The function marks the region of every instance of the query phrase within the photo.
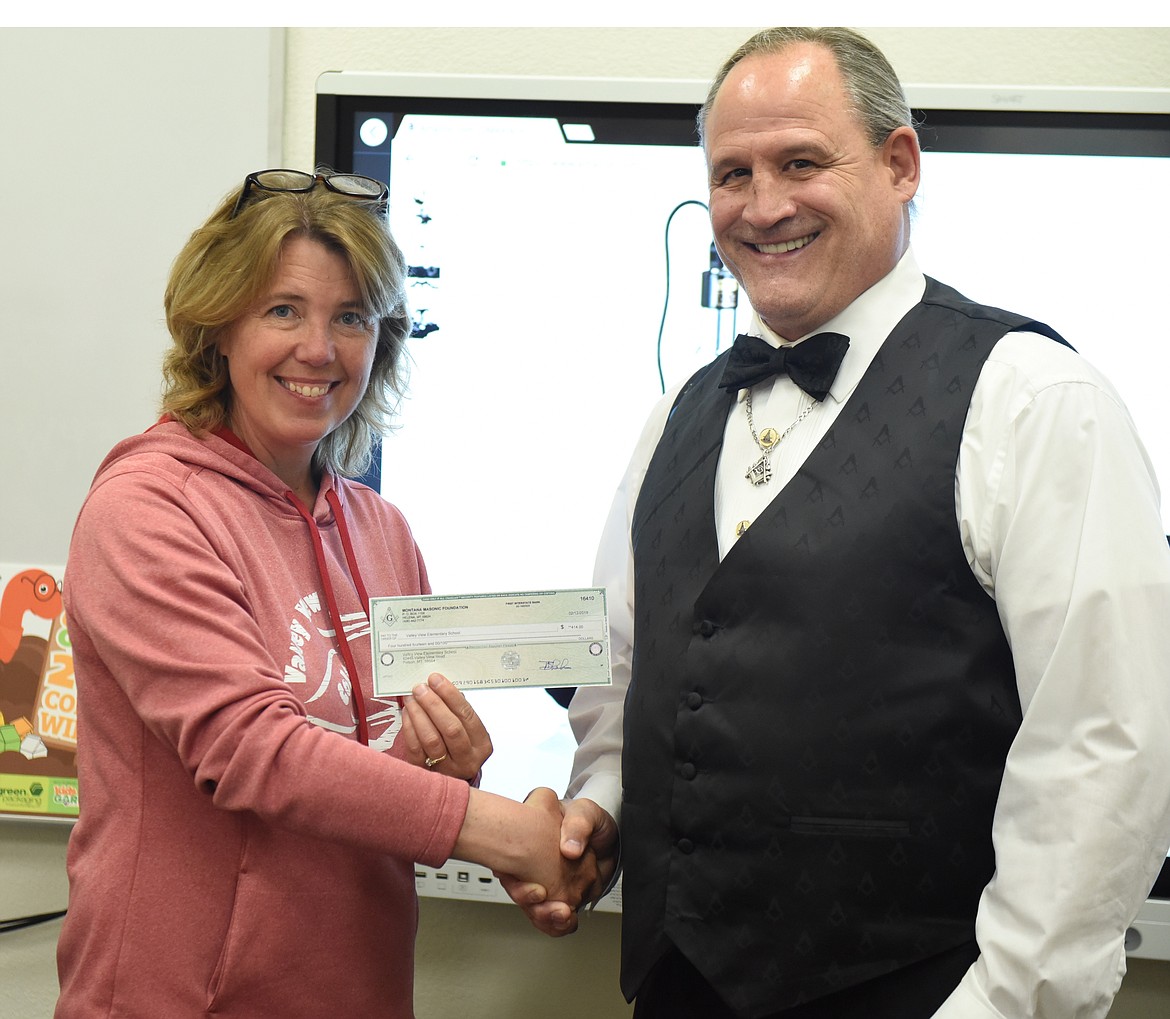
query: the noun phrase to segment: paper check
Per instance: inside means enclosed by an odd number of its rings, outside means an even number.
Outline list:
[[[375,695],[382,696],[406,694],[432,672],[440,672],[462,689],[609,685],[611,678],[605,588],[589,588],[531,592],[387,597],[371,598],[370,609]]]

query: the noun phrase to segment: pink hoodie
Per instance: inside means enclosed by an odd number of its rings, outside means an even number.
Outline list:
[[[98,472],[73,534],[64,595],[78,683],[81,810],[69,847],[70,904],[57,952],[62,987],[56,1017],[165,1016],[412,1018],[413,946],[417,914],[412,863],[439,864],[449,856],[466,812],[469,785],[399,761],[400,700],[373,698],[365,596],[428,592],[425,568],[405,521],[393,507],[365,486],[326,476],[311,515],[264,465],[223,438],[196,439],[171,421],[117,445]],[[354,711],[364,701],[369,748],[359,741]],[[351,695],[357,677],[365,698]]]

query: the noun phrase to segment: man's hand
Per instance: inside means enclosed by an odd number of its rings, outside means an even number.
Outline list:
[[[584,897],[584,902],[589,903],[599,898],[608,886],[616,869],[618,857],[618,829],[613,817],[591,799],[560,800],[560,807],[563,813],[560,832],[560,851],[566,861],[579,861],[588,854],[596,856],[597,878]],[[573,933],[578,927],[577,912],[569,903],[556,898],[556,890],[505,875],[498,875],[509,896],[524,910],[530,921],[537,929],[554,938]]]

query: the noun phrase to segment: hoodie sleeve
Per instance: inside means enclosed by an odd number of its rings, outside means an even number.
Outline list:
[[[215,530],[224,523],[202,518],[183,492],[183,479],[149,471],[122,470],[95,484],[76,525],[68,563],[65,599],[80,673],[91,678],[80,695],[124,698],[124,705],[153,738],[172,750],[195,788],[224,810],[253,812],[272,825],[376,852],[437,865],[448,857],[467,810],[468,784],[417,768],[309,723],[303,705],[287,684],[250,606],[248,587],[217,552]]]

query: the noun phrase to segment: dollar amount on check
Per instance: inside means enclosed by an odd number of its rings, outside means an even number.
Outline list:
[[[608,623],[604,588],[592,588],[534,592],[413,596],[371,598],[370,611],[375,694],[379,696],[406,694],[433,672],[440,672],[462,689],[607,685],[611,682]]]

